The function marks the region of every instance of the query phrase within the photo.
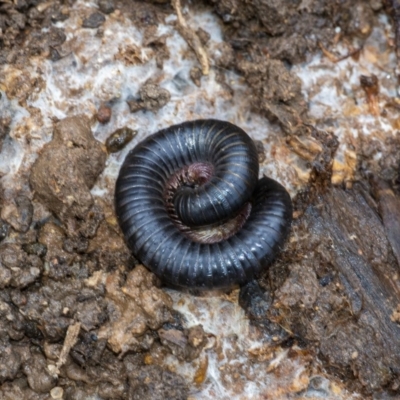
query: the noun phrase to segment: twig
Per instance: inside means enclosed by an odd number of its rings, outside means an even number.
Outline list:
[[[56,365],[58,369],[63,365],[65,364],[68,355],[72,347],[76,344],[80,329],[81,325],[78,321],[77,323],[74,324],[69,326],[67,332],[63,346],[59,358]]]
[[[351,51],[347,54],[343,56],[339,57],[337,57],[324,47],[321,42],[318,42],[318,44],[323,53],[331,62],[336,63],[337,63],[355,55],[356,55],[361,52],[362,48],[355,49]]]
[[[63,366],[67,360],[67,357],[72,347],[76,344],[81,327],[81,323],[78,322],[69,326],[67,331],[62,350],[61,350],[58,361],[57,361],[56,365],[49,365],[49,370],[54,376],[58,376],[60,372],[59,370],[61,366]]]
[[[194,51],[198,60],[200,63],[203,75],[209,75],[209,63],[206,51],[202,45],[200,40],[198,36],[195,31],[188,27],[186,22],[182,14],[180,0],[171,0],[174,8],[176,12],[178,20],[178,30],[182,37],[186,40],[189,45]]]

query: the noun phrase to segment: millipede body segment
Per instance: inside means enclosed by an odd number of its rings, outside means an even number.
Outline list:
[[[290,229],[292,217],[292,203],[289,195],[282,185],[266,176],[258,180],[259,167],[256,148],[252,140],[242,129],[228,122],[216,120],[196,120],[169,127],[150,136],[135,147],[127,156],[122,166],[116,183],[115,200],[116,211],[120,225],[130,248],[136,257],[163,281],[175,286],[196,289],[229,288],[252,281],[274,259]]]

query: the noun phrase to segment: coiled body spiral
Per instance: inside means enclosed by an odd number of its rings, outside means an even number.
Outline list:
[[[250,137],[240,128],[230,123],[216,120],[197,120],[169,127],[150,136],[134,148],[127,156],[122,166],[116,183],[115,202],[117,217],[128,244],[134,255],[163,281],[176,286],[194,289],[229,288],[237,284],[241,285],[256,278],[262,270],[273,260],[289,231],[292,218],[292,204],[289,194],[278,182],[266,177],[258,180],[259,169],[256,148]],[[207,237],[207,230],[213,230],[218,233]],[[222,224],[226,229],[219,230],[218,224]]]

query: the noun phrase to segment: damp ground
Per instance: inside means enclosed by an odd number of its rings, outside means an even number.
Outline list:
[[[399,295],[398,200],[400,146],[395,37],[389,10],[380,1],[304,2],[218,1],[199,2],[87,1],[21,1],[0,4],[0,211],[0,347],[0,399],[275,399],[324,398],[333,399],[396,398],[399,390]],[[148,135],[169,125],[197,118],[220,118],[241,126],[256,142],[263,173],[286,185],[295,203],[293,231],[281,256],[260,280],[262,291],[192,294],[166,288],[135,259],[126,247],[113,210],[114,184],[121,164],[129,150]]]

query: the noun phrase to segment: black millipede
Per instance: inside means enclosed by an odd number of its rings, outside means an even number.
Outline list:
[[[129,152],[120,170],[115,189],[115,206],[119,223],[131,250],[138,259],[164,282],[170,285],[192,289],[227,289],[237,285],[242,285],[257,278],[262,270],[272,262],[289,232],[292,219],[292,204],[289,194],[281,184],[268,177],[258,178],[259,168],[257,151],[253,141],[242,129],[228,122],[209,119],[190,121],[169,127],[149,136]]]

